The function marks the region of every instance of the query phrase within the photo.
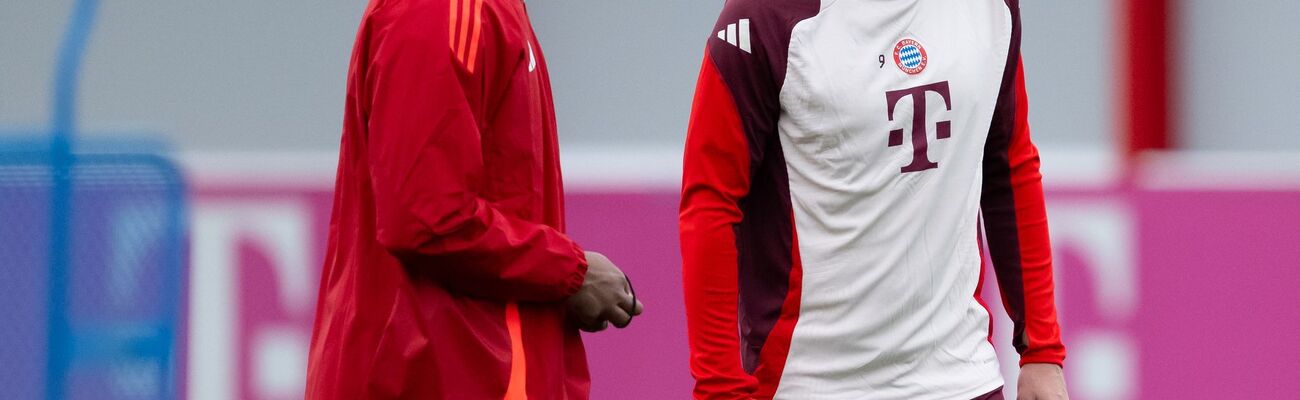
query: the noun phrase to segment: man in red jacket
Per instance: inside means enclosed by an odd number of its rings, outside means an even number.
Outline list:
[[[310,353],[306,397],[312,399],[407,398],[432,399],[587,399],[590,381],[578,328],[596,332],[610,323],[622,328],[641,310],[622,272],[601,254],[585,252],[564,233],[563,199],[552,98],[545,63],[521,0],[371,0],[362,20],[351,62],[333,214]]]

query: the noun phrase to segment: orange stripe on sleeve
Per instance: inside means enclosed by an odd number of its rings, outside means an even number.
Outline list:
[[[483,0],[475,0],[473,16],[473,25],[472,38],[470,42],[468,62],[466,66],[470,73],[474,73],[479,46],[478,46],[481,34]]]
[[[459,10],[460,0],[449,0],[449,21],[448,25],[449,29],[449,34],[448,38],[449,42],[449,47],[453,53],[458,53],[457,39],[458,37],[456,28],[459,21]]]
[[[504,400],[527,400],[526,389],[526,356],[522,336],[521,320],[517,303],[509,302],[506,308],[506,321],[508,333],[511,341],[512,359],[508,385]]]
[[[459,30],[459,39],[457,47],[456,45],[457,54],[457,58],[463,63],[466,59],[467,42],[469,38],[468,30],[470,25],[471,11],[471,6],[463,5],[461,8],[461,27]]]

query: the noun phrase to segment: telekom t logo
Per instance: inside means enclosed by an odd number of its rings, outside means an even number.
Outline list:
[[[911,137],[913,156],[911,163],[901,168],[902,173],[925,171],[929,169],[937,168],[938,164],[928,158],[928,148],[926,112],[926,96],[928,92],[938,93],[943,99],[948,110],[952,110],[948,80],[916,87],[894,91],[886,92],[888,117],[890,121],[894,121],[895,107],[904,97],[911,97],[913,104],[912,131]],[[948,139],[951,135],[951,121],[937,121],[936,126],[937,132],[936,139]],[[893,147],[903,145],[904,129],[897,129],[890,132],[888,146]]]

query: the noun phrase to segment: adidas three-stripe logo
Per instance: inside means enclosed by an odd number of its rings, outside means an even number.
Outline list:
[[[730,24],[724,29],[717,32],[718,39],[722,40],[733,46],[735,46],[747,53],[752,53],[750,26],[750,19],[741,19],[736,23]]]
[[[449,45],[453,54],[456,58],[470,73],[474,73],[479,51],[479,42],[482,35],[482,24],[483,0],[449,0]]]

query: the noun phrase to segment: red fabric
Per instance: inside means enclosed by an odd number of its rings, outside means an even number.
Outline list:
[[[1145,1],[1127,1],[1118,3],[1120,27],[1125,45],[1121,52],[1120,83],[1116,87],[1120,93],[1120,142],[1129,165],[1135,165],[1139,154],[1145,151],[1177,148],[1180,141],[1176,127],[1172,126],[1178,110],[1174,103],[1179,89],[1177,84],[1179,52],[1177,37],[1179,16],[1183,2],[1171,0],[1149,0]],[[1134,167],[1122,169],[1126,172],[1138,170]]]
[[[581,287],[587,266],[581,249],[563,233],[563,205],[554,116],[547,73],[520,0],[372,0],[362,20],[350,69],[333,216],[310,353],[306,398],[313,399],[402,398],[441,399],[502,399],[523,381],[530,399],[586,399],[589,385],[584,351],[577,330],[566,323],[563,300]],[[525,360],[527,365],[512,366],[512,360]]]
[[[1065,357],[1065,349],[1061,340],[1055,305],[1051,250],[1043,192],[1038,150],[1031,141],[1027,115],[1028,105],[1024,76],[1023,63],[1018,61],[1015,80],[1016,109],[1015,116],[1015,127],[1008,152],[1008,156],[1011,166],[1011,180],[1015,201],[1015,214],[1019,236],[1021,271],[1025,308],[1025,331],[1027,348],[1021,355],[1021,365],[1029,363],[1049,363],[1061,365]]]
[[[750,191],[750,161],[749,149],[736,104],[710,56],[706,53],[696,92],[686,140],[681,213],[679,217],[690,358],[691,374],[697,380],[693,395],[698,399],[747,399],[753,397],[759,387],[758,379],[743,370],[738,332],[738,254],[733,227],[744,217],[737,203]]]
[[[793,237],[792,252],[792,266],[789,282],[789,290],[782,306],[780,316],[767,339],[761,352],[761,362],[755,373],[761,383],[756,395],[757,398],[769,399],[775,397],[789,352],[794,328],[798,321],[802,295],[802,266],[797,232]],[[790,218],[794,218],[793,213]]]
[[[971,400],[1004,400],[1003,388],[1001,387],[989,393],[980,396]]]

